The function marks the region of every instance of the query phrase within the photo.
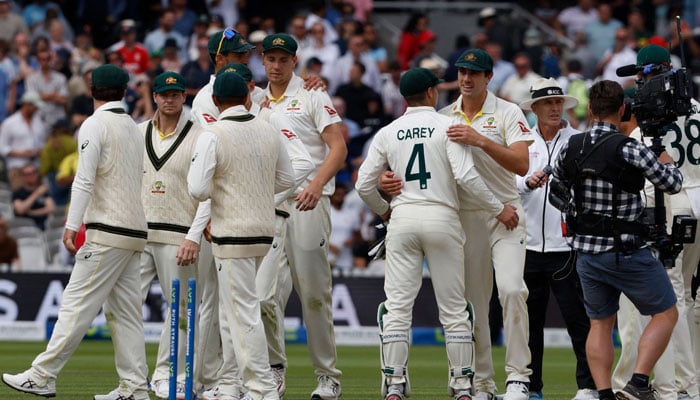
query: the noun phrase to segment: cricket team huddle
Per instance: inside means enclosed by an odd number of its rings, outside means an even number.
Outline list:
[[[494,76],[494,58],[481,48],[468,48],[456,58],[458,98],[438,111],[442,81],[432,70],[415,66],[402,74],[397,86],[407,106],[405,113],[381,128],[372,138],[354,184],[358,195],[386,224],[385,301],[378,305],[381,385],[377,398],[403,400],[411,395],[408,364],[412,310],[427,263],[444,331],[449,373],[446,394],[455,400],[494,400],[497,390],[490,342],[489,303],[494,282],[503,311],[506,380],[503,400],[541,400],[545,316],[550,290],[557,299],[576,354],[576,400],[700,399],[698,301],[691,297],[691,282],[700,258],[700,244],[688,244],[673,268],[665,269],[636,229],[640,214],[653,199],[643,193],[654,187],[671,194],[667,207],[672,214],[694,215],[700,201],[700,172],[695,164],[674,161],[673,155],[688,148],[692,135],[664,135],[667,152],[656,154],[647,147],[634,117],[623,122],[626,93],[618,82],[602,79],[589,88],[588,129],[581,133],[565,117],[580,102],[552,78],[539,78],[530,86],[528,99],[516,104],[499,97],[486,87]],[[83,122],[78,133],[79,157],[63,241],[76,260],[56,324],[46,348],[25,372],[2,374],[3,383],[18,391],[45,397],[56,397],[56,378],[103,307],[112,336],[119,386],[110,392],[93,396],[95,400],[131,400],[189,398],[212,400],[282,399],[285,392],[284,310],[293,287],[300,298],[310,357],[318,383],[310,399],[337,400],[342,394],[331,311],[330,216],[336,174],[344,167],[348,152],[338,112],[318,75],[302,78],[295,73],[300,46],[290,34],[274,33],[261,38],[266,87],[257,86],[248,63],[253,46],[236,30],[228,28],[210,35],[206,46],[216,71],[193,99],[190,116],[184,110],[187,83],[181,74],[167,70],[155,77],[151,94],[156,107],[153,117],[137,124],[122,106],[130,75],[121,67],[107,63],[90,71],[94,113]],[[174,280],[197,279],[197,314],[193,389],[186,392],[185,339],[177,343],[178,370],[170,370],[171,324],[163,324],[156,363],[148,374],[141,307],[155,276],[167,295]],[[635,56],[642,80],[654,77],[642,68],[651,64],[671,71],[671,55],[665,47],[650,43]],[[557,179],[571,195],[567,216],[549,202],[551,186]],[[617,322],[623,349],[614,372],[612,332]],[[680,118],[669,132],[684,132],[697,114]],[[180,322],[186,318],[187,290],[180,291]],[[78,248],[76,238],[82,224],[86,226],[86,242]],[[185,337],[185,324],[179,322],[180,337]],[[531,128],[525,114],[537,117]]]

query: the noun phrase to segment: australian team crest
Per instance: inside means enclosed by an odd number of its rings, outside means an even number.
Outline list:
[[[165,83],[167,85],[173,85],[177,84],[177,78],[173,77],[174,76],[170,76],[166,78]]]
[[[275,46],[284,46],[285,44],[285,40],[281,38],[276,38],[272,41],[272,45]]]
[[[297,111],[301,109],[301,102],[297,99],[293,99],[289,104],[287,108],[287,111]]]
[[[483,126],[484,129],[494,129],[496,128],[495,121],[495,117],[491,116],[486,120],[484,125]]]
[[[156,181],[151,187],[151,193],[156,194],[165,194],[165,186],[162,181]]]
[[[476,60],[476,55],[472,53],[468,53],[464,58],[466,61],[471,62]]]

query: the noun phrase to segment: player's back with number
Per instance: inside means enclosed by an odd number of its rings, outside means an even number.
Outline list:
[[[455,182],[455,171],[468,168],[471,163],[471,156],[465,148],[449,141],[446,135],[446,131],[450,124],[450,118],[437,114],[431,107],[416,107],[410,109],[406,114],[380,130],[376,135],[370,148],[365,164],[374,166],[382,171],[387,164],[395,174],[405,182],[404,187],[399,195],[394,198],[391,205],[393,209],[403,204],[414,204],[418,205],[441,204],[454,209],[458,209],[457,192]]]

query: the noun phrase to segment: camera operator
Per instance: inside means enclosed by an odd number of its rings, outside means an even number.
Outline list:
[[[691,281],[700,259],[700,243],[696,235],[695,243],[686,243],[681,253],[675,260],[675,268],[666,269],[676,294],[679,318],[672,335],[668,351],[658,361],[655,371],[654,387],[662,400],[671,399],[686,400],[698,396],[698,385],[695,379],[697,360],[693,360],[693,355],[698,356],[693,350],[691,336],[693,324],[693,300],[691,296]],[[688,118],[682,116],[663,133],[663,143],[683,176],[683,186],[680,192],[671,196],[666,196],[667,221],[671,221],[670,215],[688,215],[698,218],[690,204],[700,202],[700,170],[693,158],[693,135],[700,133],[697,129],[700,125],[700,114],[693,114]],[[613,387],[622,387],[625,381],[618,376],[630,374],[635,359],[633,346],[643,329],[642,321],[629,310],[621,305],[618,315],[618,325],[622,342],[622,353],[613,376]],[[637,57],[637,67],[646,67],[650,65],[662,68],[648,68],[657,71],[670,70],[671,60],[669,51],[657,45],[648,45],[640,50]],[[631,136],[650,144],[649,136],[642,138],[639,127],[631,132]],[[657,76],[660,71],[641,75],[642,79],[646,80]],[[634,114],[630,121],[623,124],[637,126]],[[700,103],[692,99],[692,105],[695,110],[700,109]],[[649,199],[653,201],[653,190],[646,190]],[[631,342],[629,346],[623,343],[627,340]]]
[[[592,130],[572,137],[559,155],[554,167],[554,175],[572,196],[567,209],[568,234],[573,234],[573,247],[577,254],[577,267],[583,290],[586,311],[592,323],[586,345],[588,363],[599,393],[599,400],[614,400],[611,385],[611,372],[614,355],[613,344],[611,340],[620,293],[624,293],[642,314],[652,316],[640,339],[637,361],[631,379],[617,395],[618,399],[639,400],[654,400],[655,396],[649,385],[649,375],[655,363],[666,347],[677,319],[676,298],[673,288],[663,267],[643,238],[646,227],[639,222],[644,206],[641,194],[645,177],[662,191],[675,193],[681,190],[682,177],[669,155],[664,152],[658,157],[642,143],[620,134],[618,127],[624,110],[623,91],[620,85],[611,81],[603,80],[591,86],[589,111],[593,119]]]

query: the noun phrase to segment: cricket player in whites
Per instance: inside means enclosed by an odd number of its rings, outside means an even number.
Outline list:
[[[512,227],[517,226],[517,215],[514,208],[498,201],[486,186],[474,168],[470,148],[448,140],[446,132],[451,124],[450,118],[438,114],[435,109],[438,97],[437,83],[443,82],[425,68],[414,68],[405,73],[400,80],[400,92],[409,105],[405,114],[378,132],[374,138],[366,158],[360,168],[356,185],[358,193],[371,209],[389,223],[386,238],[386,269],[384,289],[387,300],[379,306],[378,315],[381,343],[382,396],[387,400],[401,400],[411,395],[408,372],[409,338],[413,305],[421,285],[423,259],[427,259],[439,311],[439,317],[444,329],[449,368],[448,393],[456,400],[472,400],[473,357],[472,312],[464,296],[463,254],[462,249],[465,239],[458,217],[459,203],[457,185],[491,217]],[[380,177],[389,166],[405,183],[402,191],[390,204],[384,200],[377,189]]]
[[[490,339],[488,316],[494,271],[503,312],[506,352],[506,392],[503,400],[529,400],[530,353],[528,347],[529,332],[526,301],[528,293],[524,280],[524,266],[526,246],[525,216],[515,181],[515,174],[522,176],[527,173],[529,166],[528,146],[534,141],[523,113],[517,105],[502,100],[486,89],[493,74],[493,61],[487,53],[480,49],[471,49],[463,52],[455,63],[458,68],[459,99],[438,112],[451,118],[453,124],[446,133],[450,139],[472,148],[475,168],[493,194],[502,202],[517,208],[519,222],[516,227],[500,226],[477,204],[466,197],[460,201],[460,217],[467,240],[465,246],[465,295],[474,308],[476,353],[474,385],[476,391],[474,397],[479,400],[492,400],[496,389]],[[382,179],[382,188],[391,195],[399,194],[403,182],[388,171]]]
[[[318,384],[311,395],[311,399],[336,400],[341,394],[340,380],[342,372],[336,368],[337,357],[331,310],[331,290],[332,280],[331,269],[328,259],[328,239],[330,234],[329,197],[334,191],[334,177],[345,161],[347,150],[338,123],[342,121],[333,107],[330,97],[324,92],[304,89],[304,81],[293,73],[297,60],[296,54],[297,44],[291,36],[286,34],[272,34],[263,39],[263,62],[269,82],[265,94],[274,113],[286,115],[290,130],[300,137],[316,165],[314,170],[286,202],[290,213],[285,249],[291,269],[293,284],[301,300],[304,323],[307,329],[308,345]]]
[[[202,126],[189,120],[182,111],[185,100],[185,78],[174,72],[164,72],[155,78],[153,89],[153,99],[158,108],[151,120],[142,123],[138,126],[145,138],[144,175],[141,195],[147,219],[149,239],[141,258],[141,276],[142,292],[144,300],[156,273],[166,298],[170,292],[173,278],[179,278],[182,283],[197,276],[197,263],[202,233],[209,219],[209,203],[200,204],[190,196],[187,190],[187,174],[196,142]],[[170,324],[164,322],[152,379],[152,388],[157,398],[167,399],[169,392],[169,370]],[[186,340],[182,339],[179,343],[177,398],[184,398]],[[186,305],[187,290],[180,290],[180,317],[184,321],[187,315]],[[186,338],[185,323],[181,323],[180,338]],[[170,320],[168,307],[166,322]]]
[[[654,370],[660,373],[655,374],[654,385],[660,397],[664,400],[676,397],[680,400],[699,400],[698,362],[700,362],[700,349],[699,328],[693,312],[694,301],[691,295],[691,282],[700,260],[700,236],[696,235],[695,243],[684,244],[682,253],[675,259],[675,268],[666,269],[677,297],[678,319],[671,337],[671,341],[664,354],[656,364]],[[666,204],[667,216],[669,224],[673,215],[689,215],[695,218],[700,217],[700,159],[693,149],[700,141],[700,114],[695,113],[688,117],[682,116],[675,123],[668,126],[668,130],[662,139],[665,149],[672,158],[684,177],[681,192],[672,195]],[[613,387],[620,390],[626,383],[625,379],[633,373],[636,359],[636,344],[649,318],[641,316],[629,302],[621,300],[621,305],[618,317],[622,342],[626,341],[631,344],[624,346],[613,375]],[[653,44],[642,47],[637,56],[637,66],[642,67],[649,65],[671,68],[670,53],[663,47]],[[692,103],[695,110],[700,112],[700,103],[693,99]],[[642,74],[644,79],[649,79],[656,74]],[[638,127],[632,134],[640,140]],[[643,138],[647,144],[649,138]],[[653,202],[653,190],[650,198]]]
[[[272,244],[275,224],[275,210],[274,195],[294,186],[294,175],[284,142],[279,134],[270,125],[248,113],[245,105],[248,99],[248,85],[237,73],[227,72],[217,77],[213,91],[214,100],[221,113],[218,121],[210,126],[200,135],[188,174],[188,188],[191,195],[201,201],[211,198],[211,212],[212,216],[211,235],[219,285],[219,306],[225,318],[221,321],[230,329],[230,339],[222,334],[222,339],[231,341],[223,349],[232,348],[243,373],[244,384],[248,392],[245,397],[253,400],[266,399],[280,399],[271,373],[255,284],[255,275],[260,263]],[[236,387],[220,388],[219,399],[237,399]]]
[[[57,323],[45,351],[35,358],[30,369],[17,375],[3,374],[2,379],[7,385],[19,391],[45,397],[56,397],[55,379],[78,346],[98,312],[103,306],[113,340],[116,368],[119,378],[119,387],[105,395],[95,395],[93,400],[148,400],[147,371],[142,316],[142,299],[140,289],[140,257],[147,240],[147,225],[140,195],[143,172],[144,142],[136,124],[124,110],[121,102],[130,79],[126,71],[113,65],[103,65],[92,71],[92,91],[95,112],[82,124],[79,133],[80,152],[78,168],[72,187],[71,203],[63,239],[66,250],[76,254],[75,240],[82,221],[87,225],[86,241],[77,253],[75,266],[63,295]]]

